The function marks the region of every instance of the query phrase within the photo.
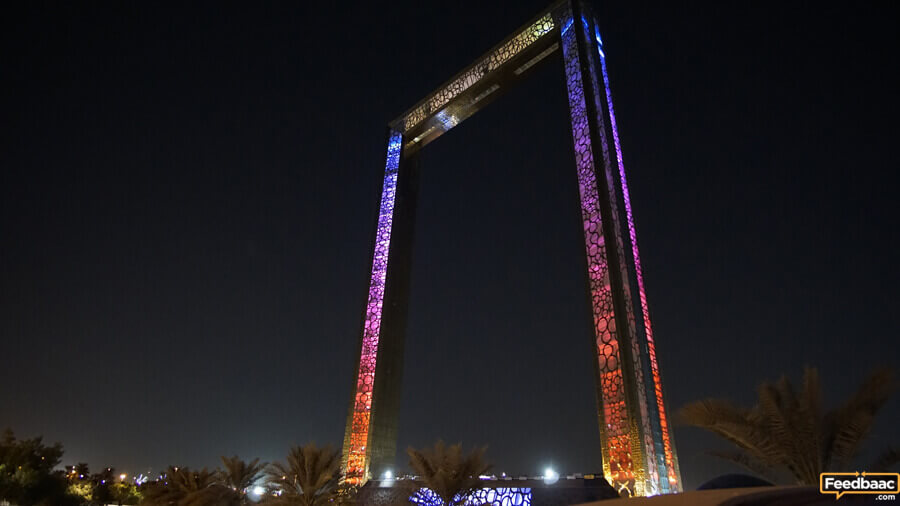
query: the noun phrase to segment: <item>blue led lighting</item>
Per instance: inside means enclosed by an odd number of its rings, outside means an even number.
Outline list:
[[[446,110],[441,110],[443,111],[438,112],[435,117],[437,121],[441,123],[445,131],[451,129],[459,123],[459,119],[455,116],[446,112]]]
[[[470,506],[532,506],[532,492],[530,488],[483,488],[474,491],[470,497],[466,500],[465,505]],[[423,506],[443,506],[443,501],[434,492],[427,488],[421,488],[409,498],[410,502]],[[453,499],[458,502],[458,496]]]
[[[595,25],[595,38],[598,44],[598,51],[601,57],[605,59],[605,54],[602,49],[603,42],[600,34],[599,31]]]

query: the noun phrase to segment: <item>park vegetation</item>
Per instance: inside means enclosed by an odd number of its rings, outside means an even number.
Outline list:
[[[439,498],[446,506],[460,506],[466,504],[473,492],[482,486],[480,476],[487,474],[492,466],[484,460],[485,448],[478,448],[468,453],[464,453],[460,444],[448,446],[442,441],[438,441],[433,448],[420,449],[408,448],[409,463],[413,473],[418,479],[408,481],[411,497],[415,494],[422,494],[425,488]]]
[[[341,484],[340,454],[329,446],[319,447],[314,444],[292,447],[283,462],[268,464],[256,459],[245,461],[236,456],[221,458],[221,467],[214,470],[170,466],[153,481],[138,483],[110,468],[92,474],[85,462],[57,470],[63,453],[61,444],[45,445],[41,438],[18,440],[7,430],[0,448],[0,500],[16,506],[83,506],[108,504],[158,506],[237,506],[246,505],[349,506],[356,503],[356,488]],[[459,444],[449,446],[440,441],[432,448],[408,450],[411,468],[418,480],[400,480],[400,485],[411,495],[425,493],[434,494],[450,506],[463,504],[479,484],[479,477],[492,467],[484,461],[484,447],[465,454]]]
[[[270,463],[223,456],[218,469],[169,467],[152,481],[131,479],[109,467],[93,473],[85,463],[60,468],[64,448],[59,443],[48,445],[41,438],[19,439],[7,429],[0,440],[0,504],[19,506],[80,506],[103,505],[190,506],[290,505],[307,506],[348,506],[356,503],[356,488],[342,484],[340,453],[329,446],[318,447],[314,443],[290,448],[283,462]],[[826,410],[818,372],[808,368],[798,389],[786,378],[759,386],[756,404],[746,409],[724,400],[707,399],[688,404],[678,412],[682,422],[714,432],[734,445],[734,451],[715,453],[775,483],[817,485],[820,472],[850,470],[880,411],[898,387],[889,370],[876,370],[845,402]],[[464,452],[460,444],[447,445],[439,440],[432,448],[408,449],[409,466],[415,479],[398,479],[406,497],[439,501],[448,506],[465,505],[491,467],[484,459],[485,448]],[[888,447],[865,470],[888,471],[900,462],[900,452]]]
[[[786,376],[774,383],[764,382],[758,387],[756,404],[748,408],[737,406],[724,399],[705,399],[686,405],[679,413],[681,422],[708,430],[730,442],[735,449],[712,454],[737,464],[774,483],[818,486],[820,472],[850,472],[865,440],[870,434],[877,415],[897,388],[893,373],[885,368],[874,371],[847,400],[831,409],[826,409],[818,371],[813,368],[806,368],[800,388],[795,388]],[[900,452],[889,447],[882,450],[877,458],[863,469],[871,472],[887,471],[900,461]]]

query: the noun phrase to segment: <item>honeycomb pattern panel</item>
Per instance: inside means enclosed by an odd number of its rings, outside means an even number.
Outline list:
[[[645,383],[641,343],[638,338],[632,293],[632,289],[623,238],[623,227],[620,221],[618,198],[616,192],[618,173],[614,173],[614,166],[611,162],[609,155],[607,132],[602,112],[603,101],[601,101],[596,59],[593,49],[595,38],[587,19],[583,17],[578,25],[588,46],[584,57],[589,69],[588,73],[597,114],[595,119],[600,139],[603,164],[601,173],[605,179],[605,186],[611,214],[607,217],[614,231],[612,239],[615,243],[612,251],[616,256],[619,277],[622,281],[622,295],[625,311],[624,316],[628,324],[627,329],[619,329],[624,337],[623,342],[629,343],[629,350],[632,362],[633,384],[637,386],[630,398],[629,414],[633,422],[640,425],[634,429],[635,436],[632,440],[632,456],[635,461],[636,487],[633,492],[639,496],[659,494],[659,475],[653,433],[646,392],[643,387]]]
[[[681,487],[676,469],[676,458],[670,432],[663,395],[647,298],[644,283],[628,186],[625,173],[622,151],[619,139],[606,62],[605,54],[602,48],[602,38],[597,30],[595,34],[604,86],[618,170],[628,231],[631,244],[640,302],[643,318],[654,391],[663,443],[665,479],[660,481],[662,493],[680,491]]]
[[[391,131],[387,154],[369,287],[358,372],[352,411],[351,434],[349,440],[345,480],[351,484],[359,484],[365,480],[368,465],[367,450],[370,425],[377,354],[381,328],[381,321],[394,207],[399,169],[399,163],[402,146],[402,133]]]
[[[532,502],[532,492],[530,488],[483,488],[474,491],[464,504],[467,506],[531,506]],[[444,506],[444,501],[428,488],[421,488],[408,500],[412,503],[424,506]],[[460,500],[457,496],[456,501]]]
[[[420,123],[429,116],[438,111],[454,98],[465,91],[539,39],[553,30],[555,26],[551,14],[548,13],[504,43],[498,48],[472,66],[448,84],[431,95],[422,103],[402,118],[403,131],[406,132]]]
[[[565,66],[566,83],[568,93],[585,242],[599,373],[602,422],[601,432],[603,436],[604,472],[609,483],[618,490],[635,494],[635,471],[632,459],[631,421],[627,410],[612,292],[610,285],[607,245],[603,232],[594,156],[589,123],[579,51],[571,11],[567,10],[563,15],[564,24],[560,34]]]

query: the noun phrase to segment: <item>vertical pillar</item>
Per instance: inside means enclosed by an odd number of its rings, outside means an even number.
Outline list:
[[[583,0],[563,0],[550,7],[554,23],[542,22],[543,31],[557,28],[564,59],[583,229],[585,236],[585,256],[593,333],[591,347],[595,373],[600,437],[605,478],[621,492],[636,496],[681,491],[680,476],[666,411],[625,173],[606,67],[606,59],[596,22]],[[417,158],[403,151],[404,139],[401,131],[390,129],[367,301],[360,335],[359,358],[345,432],[343,466],[347,483],[360,484],[372,476],[379,476],[392,465],[396,450],[398,416],[418,174]]]
[[[580,0],[572,0],[559,12],[560,37],[564,60],[585,238],[588,278],[594,329],[595,366],[601,445],[605,477],[618,491],[634,495],[651,495],[679,490],[674,451],[668,431],[649,323],[649,319],[633,231],[633,225],[609,90],[600,86],[598,67],[602,69],[605,83],[605,58],[593,18]],[[610,139],[616,148],[616,164],[610,159]],[[631,295],[639,291],[640,305]]]
[[[606,56],[602,47],[602,38],[594,21],[594,34],[603,82],[608,123],[611,131],[616,160],[617,181],[610,184],[616,189],[617,195],[623,204],[622,208],[624,221],[627,225],[628,234],[624,239],[626,243],[626,257],[630,253],[629,274],[636,283],[639,297],[637,302],[638,324],[638,335],[643,338],[642,354],[645,380],[649,398],[651,415],[656,415],[652,420],[658,465],[660,476],[660,491],[664,493],[681,491],[681,477],[664,399],[660,373],[657,360],[648,303],[644,283],[634,221],[615,115],[606,63]]]
[[[389,129],[389,137],[367,300],[359,347],[359,359],[346,427],[343,449],[343,468],[346,483],[362,485],[370,476],[377,476],[393,465],[396,449],[398,414],[402,379],[403,349],[405,334],[416,198],[418,191],[418,167],[416,155],[404,156],[402,133]]]

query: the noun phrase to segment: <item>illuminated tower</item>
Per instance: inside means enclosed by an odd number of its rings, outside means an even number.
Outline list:
[[[388,125],[386,158],[368,294],[360,337],[359,358],[342,449],[347,482],[360,483],[387,470],[395,457],[409,278],[419,167],[417,154],[420,149],[491,102],[527,75],[536,64],[554,60],[547,57],[560,52],[564,63],[585,242],[585,269],[593,323],[593,345],[601,451],[605,477],[613,487],[639,496],[681,491],[680,475],[663,396],[627,183],[613,108],[603,44],[595,17],[581,0],[561,0],[551,6]]]

